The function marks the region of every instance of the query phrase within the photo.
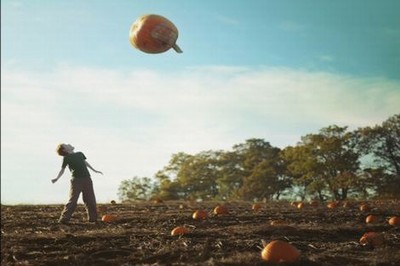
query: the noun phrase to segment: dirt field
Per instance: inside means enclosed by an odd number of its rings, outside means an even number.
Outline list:
[[[230,213],[224,216],[216,216],[212,212],[217,203],[213,202],[191,203],[183,202],[141,202],[129,204],[98,204],[99,215],[114,214],[119,218],[117,222],[92,224],[86,222],[86,213],[83,205],[79,205],[69,225],[58,225],[57,221],[63,205],[1,206],[1,265],[197,265],[270,265],[261,260],[262,240],[268,243],[272,240],[279,239],[288,241],[301,251],[300,260],[294,265],[400,265],[400,228],[389,225],[387,221],[390,216],[400,215],[400,201],[380,201],[368,202],[372,208],[368,213],[359,210],[360,203],[354,203],[349,207],[339,207],[329,210],[324,203],[316,207],[308,206],[299,210],[288,202],[279,202],[263,203],[260,212],[254,212],[249,202],[227,202]],[[382,232],[385,238],[384,244],[378,247],[362,246],[359,242],[362,235],[369,231]],[[207,220],[193,220],[192,213],[197,209],[205,209],[210,213]],[[190,231],[187,235],[171,236],[171,230],[177,226],[186,226]],[[376,214],[380,220],[375,224],[365,224],[365,217],[371,213]],[[273,220],[284,220],[286,225],[270,225]]]

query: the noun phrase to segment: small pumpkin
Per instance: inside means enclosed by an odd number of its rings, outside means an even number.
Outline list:
[[[183,235],[189,233],[189,229],[185,228],[187,227],[181,226],[177,226],[179,227],[175,227],[171,232],[171,236]]]
[[[208,215],[207,211],[203,210],[197,210],[192,214],[192,218],[196,220],[203,220],[207,218],[208,216]]]
[[[369,205],[365,204],[361,204],[359,208],[361,210],[359,211],[365,212],[369,212],[371,209]]]
[[[279,240],[274,240],[267,244],[263,249],[261,253],[261,256],[263,260],[268,262],[277,264],[280,263],[292,263],[296,262],[299,258],[301,253],[298,249],[289,243],[285,241]]]
[[[360,241],[359,241],[362,246],[366,246],[377,247],[382,246],[384,243],[384,237],[381,233],[373,232],[366,232],[360,239]]]
[[[159,198],[157,198],[153,200],[153,203],[158,204],[163,203],[163,200]]]
[[[262,204],[260,203],[254,203],[252,206],[252,210],[256,212],[260,211],[262,208]]]
[[[129,31],[129,39],[131,44],[136,48],[144,52],[153,54],[158,53],[162,53],[168,50],[172,47],[176,52],[181,53],[182,51],[176,43],[178,36],[178,29],[171,21],[164,17],[159,15],[153,14],[148,14],[140,17],[135,21],[132,24]]]
[[[102,216],[102,221],[107,223],[114,222],[118,220],[118,217],[115,215],[106,214]]]
[[[396,216],[392,216],[394,217],[391,217],[388,221],[389,224],[393,226],[400,226],[400,217]]]
[[[303,209],[305,206],[304,202],[301,202],[297,204],[297,208],[299,209]]]
[[[378,223],[379,219],[378,216],[374,215],[368,215],[366,218],[366,223],[369,224],[373,224]]]
[[[337,208],[338,204],[337,202],[331,202],[327,204],[327,208],[332,209],[333,209]]]
[[[223,205],[219,205],[215,207],[213,211],[214,214],[217,215],[228,215],[229,213],[229,211],[227,207]]]

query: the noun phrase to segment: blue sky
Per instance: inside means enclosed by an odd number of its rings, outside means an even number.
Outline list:
[[[119,183],[134,176],[152,176],[167,164],[173,153],[184,152],[193,154],[205,150],[228,150],[250,138],[261,138],[280,148],[296,144],[303,135],[316,132],[323,127],[334,124],[354,128],[375,125],[400,112],[400,0],[373,1],[265,0],[215,0],[79,1],[44,1],[2,0],[1,8],[1,203],[6,204],[31,203],[35,204],[62,203],[67,202],[70,173],[66,172],[59,182],[53,184],[49,181],[56,176],[60,168],[62,158],[55,154],[57,143],[70,143],[83,152],[94,167],[104,172],[104,176],[92,174],[98,203],[116,199]],[[150,13],[162,15],[170,19],[179,29],[178,44],[184,52],[180,55],[172,49],[162,54],[146,54],[132,47],[128,39],[130,25],[141,15]]]

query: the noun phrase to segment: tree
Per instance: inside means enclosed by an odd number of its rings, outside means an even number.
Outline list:
[[[274,194],[278,199],[281,193],[281,192],[289,186],[284,177],[282,163],[279,156],[280,149],[272,146],[267,142],[261,139],[248,139],[244,144],[236,145],[234,146],[234,150],[240,158],[242,173],[242,184],[238,191],[241,198],[247,200],[260,199],[265,197],[268,198],[272,198]]]
[[[257,199],[257,200],[265,198],[272,199],[275,195],[275,199],[278,200],[284,190],[290,187],[290,183],[286,176],[282,174],[281,170],[276,164],[277,157],[273,160],[269,160],[267,159],[261,162],[254,168],[252,172],[249,176],[245,178],[243,185],[240,190],[242,195],[243,199],[250,200]]]
[[[396,114],[385,121],[381,125],[377,125],[374,127],[370,127],[360,128],[354,132],[357,138],[357,146],[364,156],[372,158],[374,165],[366,167],[369,169],[374,169],[382,174],[379,175],[375,174],[375,183],[377,192],[382,196],[394,196],[399,197],[400,185],[400,114]]]
[[[323,198],[323,192],[326,188],[332,196],[337,200],[341,200],[346,199],[348,194],[351,189],[355,189],[357,177],[356,174],[359,168],[359,155],[353,147],[353,136],[351,132],[347,132],[347,127],[339,127],[335,125],[320,129],[319,134],[309,134],[301,138],[301,141],[296,148],[287,149],[286,154],[286,159],[290,161],[289,168],[291,172],[298,176],[308,190],[318,193],[320,199]]]
[[[186,153],[181,152],[172,155],[168,165],[161,170],[156,173],[155,177],[157,181],[157,187],[154,191],[154,195],[164,200],[173,200],[185,198],[188,196],[187,193],[178,179],[178,174],[182,166],[188,159],[193,156]]]
[[[365,197],[376,191],[380,196],[399,196],[400,186],[400,114],[391,117],[378,126],[362,128],[349,133],[346,127],[340,127],[335,125],[323,128],[317,134],[309,134],[301,137],[301,141],[295,146],[290,146],[280,150],[262,139],[254,138],[246,140],[245,143],[234,145],[232,151],[207,151],[192,155],[181,152],[173,155],[168,165],[156,173],[155,178],[156,182],[151,184],[150,192],[148,192],[147,180],[141,181],[137,179],[125,181],[121,185],[120,191],[121,197],[134,199],[148,197],[149,193],[165,200],[172,199],[221,199],[225,200],[234,199],[241,199],[250,200],[264,198],[273,198],[277,199],[290,188],[304,199],[308,196],[325,200],[328,196],[338,200],[346,199],[350,194],[361,195]],[[373,164],[366,167],[359,162],[366,159],[373,158]]]
[[[154,186],[152,183],[151,179],[147,177],[144,177],[140,178],[136,176],[129,180],[123,180],[120,185],[118,194],[121,201],[134,200],[146,200],[151,196],[151,192]]]
[[[377,166],[381,166],[390,174],[400,176],[400,114],[391,117],[380,125],[373,127],[369,127],[361,128],[357,131],[356,131],[358,139],[358,146],[365,155],[372,155]]]
[[[289,175],[293,184],[298,195],[303,201],[310,194],[314,199],[315,195],[321,201],[325,200],[327,187],[326,183],[316,171],[318,168],[318,162],[317,158],[313,155],[313,151],[312,146],[305,143],[299,143],[295,146],[289,146],[281,151],[281,156],[286,163],[287,167],[287,175]]]
[[[218,177],[217,160],[217,153],[212,151],[205,151],[189,157],[182,163],[180,168],[177,174],[177,180],[181,185],[183,189],[190,198],[195,199],[201,198],[202,199],[214,199],[219,192],[216,181]]]
[[[242,185],[245,174],[244,173],[243,164],[240,155],[235,152],[231,151],[221,151],[218,156],[217,165],[218,173],[218,177],[216,181],[219,193],[216,198],[224,200],[231,199],[240,199],[239,190]]]

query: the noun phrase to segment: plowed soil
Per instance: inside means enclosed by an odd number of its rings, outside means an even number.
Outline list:
[[[56,223],[64,205],[25,205],[1,206],[1,265],[170,265],[271,265],[261,259],[261,251],[264,244],[276,239],[285,240],[301,251],[301,257],[294,265],[400,265],[400,228],[388,224],[388,220],[391,216],[400,215],[400,201],[374,201],[368,202],[372,209],[366,213],[359,210],[360,202],[353,202],[350,207],[339,206],[334,209],[328,209],[325,202],[316,207],[309,206],[299,209],[286,202],[272,202],[262,203],[262,209],[257,212],[253,211],[249,202],[225,202],[230,212],[226,215],[215,215],[212,210],[217,206],[218,202],[198,202],[170,201],[166,202],[138,202],[119,204],[98,204],[99,221],[104,214],[115,214],[119,220],[110,223],[102,222],[95,224],[86,221],[86,211],[83,205],[79,205],[70,223],[66,225]],[[382,233],[385,240],[383,244],[378,246],[361,245],[359,241],[362,235],[370,231]],[[204,220],[193,220],[192,215],[197,208],[208,211],[208,218]],[[190,230],[188,234],[177,236],[171,236],[171,230],[178,226],[184,226]],[[370,213],[379,216],[379,221],[374,224],[366,224],[365,219]],[[284,220],[282,225],[271,225],[271,221]]]

